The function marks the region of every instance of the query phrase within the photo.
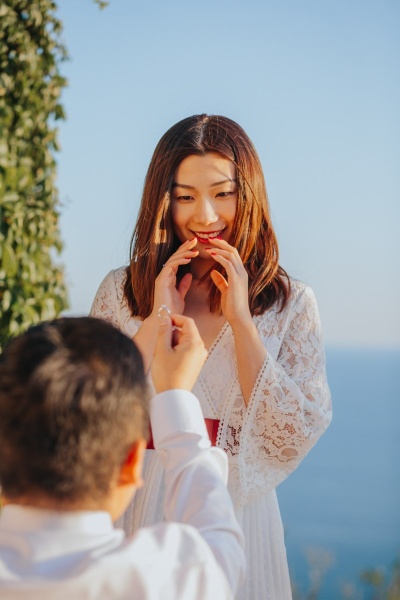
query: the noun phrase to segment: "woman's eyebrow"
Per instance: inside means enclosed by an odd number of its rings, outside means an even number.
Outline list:
[[[218,182],[217,182],[211,185],[210,187],[216,187],[225,183],[235,183],[238,181],[235,179],[229,179],[231,178]]]
[[[217,182],[214,183],[210,185],[210,188],[216,187],[225,183],[237,183],[237,179],[225,179],[225,180]],[[185,184],[181,184],[177,182],[173,182],[172,187],[178,187],[186,189],[196,189],[194,188],[196,187]]]
[[[195,189],[194,186],[187,185],[185,184],[181,184],[177,182],[173,182],[172,185],[173,189],[174,187],[178,187],[188,189]]]

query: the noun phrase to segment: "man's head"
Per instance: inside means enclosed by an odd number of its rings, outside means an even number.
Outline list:
[[[117,485],[136,485],[140,477],[140,458],[136,462],[136,448],[143,448],[149,425],[148,408],[148,392],[140,352],[131,340],[109,324],[93,318],[66,318],[40,324],[9,342],[0,358],[0,480],[3,493],[7,501],[64,507],[100,506]],[[131,478],[126,469],[134,469],[138,462],[139,474]]]

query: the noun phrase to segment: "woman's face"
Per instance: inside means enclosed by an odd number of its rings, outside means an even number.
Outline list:
[[[172,218],[175,234],[181,242],[197,237],[198,242],[195,248],[199,251],[199,257],[210,259],[209,253],[205,252],[205,247],[210,247],[209,238],[216,237],[229,242],[231,235],[237,207],[237,185],[235,164],[215,153],[208,153],[204,156],[192,155],[184,159],[178,167],[175,174],[172,192]]]

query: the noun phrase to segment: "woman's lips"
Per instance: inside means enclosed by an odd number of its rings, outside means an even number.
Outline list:
[[[209,244],[209,240],[212,239],[222,239],[222,235],[223,230],[219,230],[216,232],[196,232],[194,231],[192,232],[200,243],[205,244]]]
[[[202,238],[198,236],[196,236],[199,243],[200,242],[202,244],[209,244],[209,238]],[[216,235],[218,236],[214,236],[210,239],[222,239],[222,236],[220,235]]]

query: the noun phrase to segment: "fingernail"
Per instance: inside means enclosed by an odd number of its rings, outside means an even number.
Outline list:
[[[215,252],[211,252],[212,257],[213,256],[216,256],[216,253]]]

